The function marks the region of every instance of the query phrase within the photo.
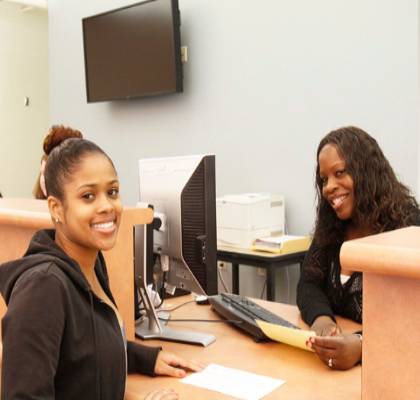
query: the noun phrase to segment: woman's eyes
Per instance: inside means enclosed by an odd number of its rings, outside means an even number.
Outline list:
[[[90,201],[94,199],[95,197],[93,193],[86,193],[82,195],[82,198],[86,200],[89,200]]]
[[[111,197],[114,197],[112,198],[118,197],[119,193],[119,189],[117,188],[113,188],[109,190],[108,193]]]
[[[340,170],[338,170],[333,174],[337,177],[340,177],[344,175],[346,172],[345,168]],[[328,178],[326,177],[320,177],[321,184],[322,186],[326,186],[327,182],[328,182]]]
[[[81,197],[85,200],[90,202],[91,201],[95,200],[96,196],[96,193],[89,192],[88,193],[84,193]],[[107,191],[107,195],[112,198],[118,198],[119,194],[119,189],[117,188],[112,188]]]

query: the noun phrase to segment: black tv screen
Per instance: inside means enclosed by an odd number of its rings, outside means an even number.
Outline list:
[[[125,99],[169,93],[182,92],[182,71],[180,41],[180,22],[178,0],[150,0],[89,17],[83,19],[83,31],[87,101],[92,102],[121,99]]]

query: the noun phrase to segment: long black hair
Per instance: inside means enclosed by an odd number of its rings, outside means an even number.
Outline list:
[[[325,145],[330,144],[335,146],[340,156],[344,159],[347,171],[353,179],[354,185],[355,204],[351,220],[354,225],[368,227],[372,233],[378,233],[410,225],[418,206],[417,202],[407,187],[398,180],[394,172],[375,139],[360,128],[350,126],[335,130],[327,134],[320,142],[317,152],[316,180],[317,202],[317,213],[314,236],[318,246],[323,247],[340,243],[344,240],[346,231],[349,221],[340,220],[328,202],[322,195],[322,184],[319,169],[319,154]]]

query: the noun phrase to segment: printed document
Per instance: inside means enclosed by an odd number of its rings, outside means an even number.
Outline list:
[[[265,396],[281,385],[286,381],[231,368],[226,367],[215,364],[210,364],[204,370],[190,375],[180,380],[181,382],[226,394],[239,399],[248,400],[258,400]]]

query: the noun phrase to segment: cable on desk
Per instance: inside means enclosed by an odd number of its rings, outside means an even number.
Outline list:
[[[172,308],[163,308],[156,311],[160,312],[158,311],[168,312],[172,312],[190,303],[195,303],[195,300],[190,300],[183,303]]]
[[[243,323],[243,321],[239,320],[230,320],[220,319],[216,320],[196,319],[171,319],[163,318],[159,317],[159,320],[166,322],[201,322],[218,323],[222,322],[227,323]]]

